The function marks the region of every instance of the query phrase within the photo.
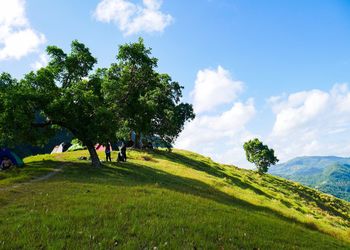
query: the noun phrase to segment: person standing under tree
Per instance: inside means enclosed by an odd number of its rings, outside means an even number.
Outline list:
[[[126,162],[127,159],[126,154],[126,150],[127,146],[124,141],[123,139],[121,142],[121,145],[119,146],[119,150],[117,158],[117,162]]]
[[[123,147],[122,145],[120,152],[121,151],[122,158],[125,163],[127,159],[126,153],[126,150],[127,148],[125,143],[123,143]]]
[[[108,142],[105,148],[106,160],[106,162],[111,161],[109,162],[113,161],[111,159],[111,150],[112,152],[111,144]]]

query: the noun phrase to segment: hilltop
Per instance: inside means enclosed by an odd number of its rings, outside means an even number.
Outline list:
[[[0,247],[6,249],[32,248],[75,249],[79,248],[102,249],[241,249],[350,249],[350,208],[349,203],[293,182],[269,175],[260,175],[253,171],[215,163],[209,158],[187,151],[176,150],[169,152],[156,150],[147,152],[141,151],[128,151],[129,162],[123,163],[105,163],[101,169],[92,168],[89,162],[78,160],[79,156],[88,156],[87,151],[81,151],[51,155],[41,155],[25,158],[26,168],[0,173]],[[49,178],[36,179],[50,173]]]
[[[291,180],[299,182],[303,184],[317,189],[323,192],[328,193],[345,200],[350,201],[350,158],[346,158],[331,156],[311,156],[309,157],[299,157],[282,164],[279,164],[270,168],[269,173]]]

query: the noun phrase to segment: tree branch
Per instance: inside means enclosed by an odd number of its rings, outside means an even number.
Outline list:
[[[43,123],[32,123],[31,126],[35,128],[42,128],[53,125],[55,124],[50,120],[48,121],[47,121]]]

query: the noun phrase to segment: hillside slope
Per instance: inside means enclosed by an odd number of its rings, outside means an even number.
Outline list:
[[[292,182],[268,175],[261,176],[252,171],[215,163],[208,158],[186,151],[175,150],[172,154],[164,151],[144,152],[132,151],[128,153],[129,159],[128,163],[108,163],[101,169],[91,168],[89,162],[77,160],[81,156],[88,156],[86,151],[32,157],[25,159],[27,166],[24,170],[0,173],[0,248],[5,249],[75,249],[79,248],[88,249],[250,249],[350,249],[350,207],[348,203]],[[62,167],[62,171],[46,181],[28,182],[28,180]]]
[[[345,200],[350,201],[350,158],[346,158],[330,156],[326,157],[318,157],[314,156],[312,157],[299,157],[282,164],[279,164],[270,168],[269,173],[291,180],[299,182],[303,184],[317,189],[323,192],[328,193]]]

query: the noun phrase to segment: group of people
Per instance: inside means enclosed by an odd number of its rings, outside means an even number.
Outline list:
[[[127,158],[126,154],[126,150],[127,146],[123,141],[119,147],[119,150],[117,158],[117,162],[126,162]],[[110,143],[107,143],[106,147],[105,148],[106,159],[107,163],[109,160],[110,162],[112,161],[111,157],[112,147]]]
[[[0,166],[0,171],[6,170],[12,168],[10,167],[14,166],[13,161],[12,163],[11,159],[6,156],[5,155],[2,159]]]

